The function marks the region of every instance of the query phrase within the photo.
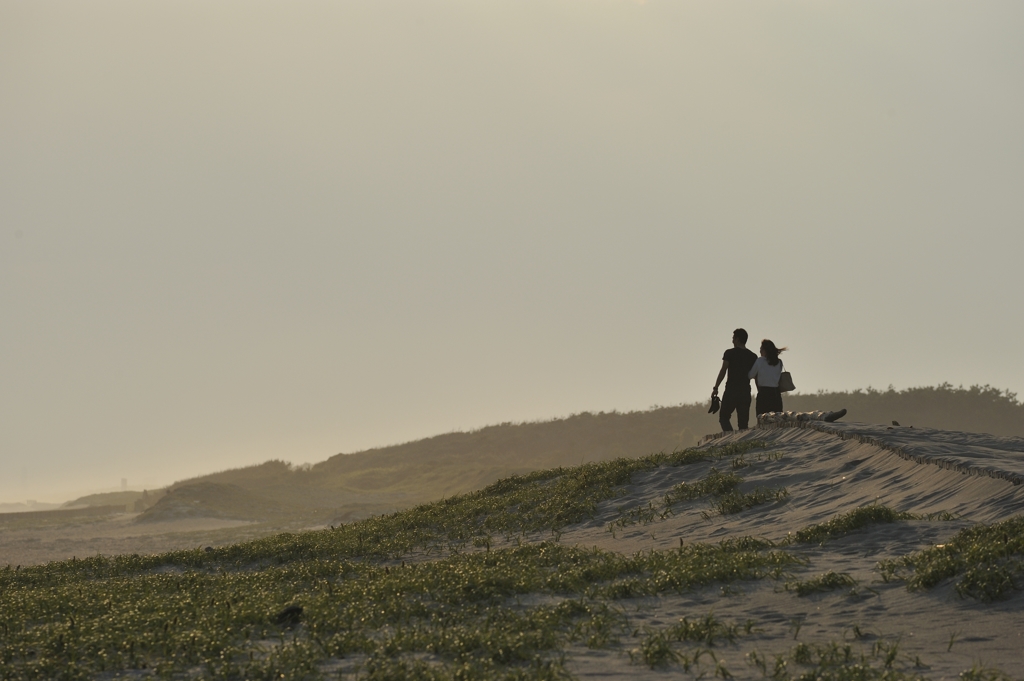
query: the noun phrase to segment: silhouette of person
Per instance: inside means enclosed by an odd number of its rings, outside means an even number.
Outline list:
[[[748,374],[757,359],[756,355],[745,346],[749,336],[743,328],[738,328],[732,334],[733,347],[724,352],[722,365],[713,390],[713,396],[717,395],[722,380],[728,376],[720,407],[719,420],[723,431],[732,431],[731,420],[732,412],[736,412],[738,430],[744,430],[748,427],[751,398],[750,378]]]
[[[764,413],[784,411],[779,383],[784,368],[783,364],[778,355],[788,349],[784,347],[779,349],[770,339],[763,339],[760,348],[760,355],[751,368],[748,375],[750,379],[754,379],[757,386],[756,414],[759,418]]]

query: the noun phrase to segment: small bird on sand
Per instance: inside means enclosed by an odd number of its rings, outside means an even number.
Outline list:
[[[303,607],[296,605],[292,605],[287,607],[277,614],[274,618],[275,623],[281,626],[291,627],[297,624],[301,619],[303,612]]]

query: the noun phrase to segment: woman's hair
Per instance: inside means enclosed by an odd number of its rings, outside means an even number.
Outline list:
[[[764,352],[768,360],[768,365],[775,366],[779,363],[778,355],[787,350],[787,347],[779,348],[769,339],[762,339],[761,348]]]

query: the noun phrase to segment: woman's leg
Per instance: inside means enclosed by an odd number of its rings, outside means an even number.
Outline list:
[[[758,387],[758,391],[756,397],[755,411],[757,417],[771,410],[767,408],[765,389],[759,386]]]
[[[782,412],[781,392],[776,388],[759,386],[756,401],[756,415],[759,416],[762,414],[770,412]]]

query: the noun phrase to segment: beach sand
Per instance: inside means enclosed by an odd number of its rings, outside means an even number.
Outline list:
[[[136,524],[137,512],[110,516],[90,517],[61,522],[25,522],[0,525],[0,565],[27,566],[75,557],[80,558],[101,554],[106,556],[122,554],[151,554],[210,545],[215,546],[232,543],[264,535],[269,531],[252,522],[211,518],[191,518],[159,523]]]

